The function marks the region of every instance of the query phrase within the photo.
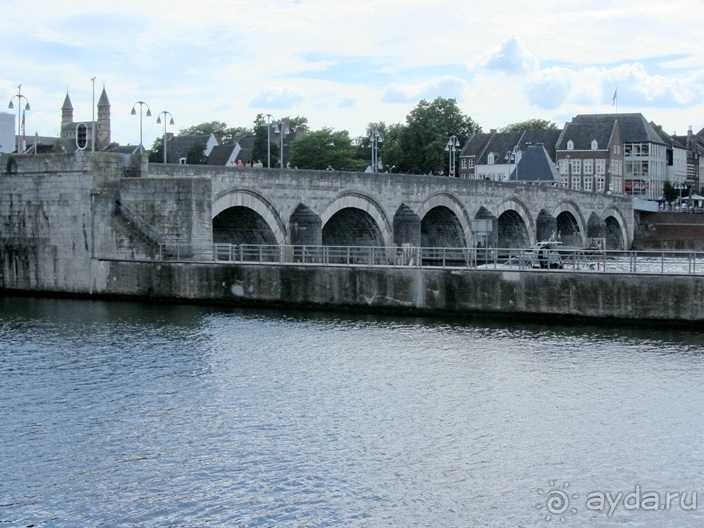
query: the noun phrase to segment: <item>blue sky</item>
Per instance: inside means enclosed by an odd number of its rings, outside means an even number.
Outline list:
[[[353,137],[364,134],[368,122],[401,123],[422,98],[450,97],[485,130],[532,118],[547,119],[561,125],[578,113],[640,112],[670,133],[684,134],[690,125],[695,132],[704,127],[704,39],[699,25],[704,16],[704,0],[671,0],[665,3],[624,0],[571,0],[479,2],[400,0],[210,0],[163,0],[90,2],[69,0],[4,0],[0,32],[2,63],[0,74],[0,102],[17,94],[19,83],[32,108],[27,115],[27,135],[58,135],[63,100],[68,89],[78,120],[91,120],[94,76],[96,99],[105,85],[112,107],[113,140],[125,145],[139,143],[139,119],[129,114],[136,100],[146,101],[154,116],[143,121],[144,143],[149,146],[164,130],[155,121],[159,111],[169,111],[176,121],[170,132],[206,121],[224,121],[230,126],[251,126],[258,112],[278,117],[306,116],[312,129],[348,130]],[[611,102],[618,89],[617,107]]]

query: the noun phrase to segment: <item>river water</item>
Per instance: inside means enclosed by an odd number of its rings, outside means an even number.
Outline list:
[[[0,526],[103,527],[327,527],[704,526],[704,334],[650,329],[526,324],[244,310],[206,307],[0,297]]]

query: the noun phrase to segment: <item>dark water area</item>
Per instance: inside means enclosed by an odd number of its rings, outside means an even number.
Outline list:
[[[704,333],[651,328],[556,325],[272,311],[113,302],[2,297],[0,305],[0,526],[113,527],[158,527],[491,526],[703,526],[704,517],[704,451],[700,446],[704,425]]]

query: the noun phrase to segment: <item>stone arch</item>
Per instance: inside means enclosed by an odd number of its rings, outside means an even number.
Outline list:
[[[558,204],[553,211],[553,215],[557,222],[558,235],[565,244],[580,247],[584,246],[584,237],[587,232],[587,224],[580,208],[573,201],[565,201]]]
[[[609,207],[600,215],[606,225],[606,249],[624,250],[629,248],[632,241],[628,234],[627,223],[621,211],[614,207]]]
[[[247,189],[238,189],[221,193],[215,197],[212,208],[212,216],[213,220],[219,215],[228,209],[240,207],[251,210],[259,216],[271,231],[275,240],[278,245],[287,245],[287,237],[286,228],[274,206],[265,198],[260,194],[255,191]]]
[[[381,245],[387,246],[393,244],[392,230],[391,225],[383,209],[376,200],[367,195],[358,192],[350,191],[340,195],[329,205],[321,216],[321,221],[323,228],[323,238],[325,238],[325,230],[328,223],[336,214],[346,209],[354,209],[362,211],[372,220],[374,225],[368,225],[370,229],[376,228],[379,233]],[[367,217],[361,216],[362,220]],[[349,213],[342,213],[346,215]]]
[[[498,246],[508,248],[526,246],[531,246],[536,243],[535,234],[535,225],[527,207],[523,202],[516,198],[512,197],[501,203],[497,209],[496,215],[498,219]]]
[[[432,195],[422,203],[418,210],[418,216],[423,220],[430,211],[439,207],[443,207],[452,212],[459,222],[465,246],[472,241],[471,222],[468,213],[461,201],[455,196],[445,191],[441,191]]]

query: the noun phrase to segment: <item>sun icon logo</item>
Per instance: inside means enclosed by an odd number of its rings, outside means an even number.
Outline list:
[[[577,514],[577,509],[570,506],[570,499],[576,499],[580,497],[576,494],[570,495],[567,491],[570,482],[565,482],[561,485],[556,485],[556,481],[550,480],[548,491],[541,489],[537,490],[538,494],[544,497],[544,502],[537,505],[539,511],[546,507],[547,512],[544,519],[550,522],[553,518],[558,519],[562,522],[566,522],[566,513]]]

